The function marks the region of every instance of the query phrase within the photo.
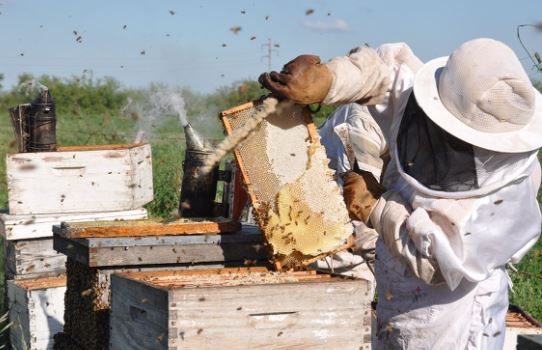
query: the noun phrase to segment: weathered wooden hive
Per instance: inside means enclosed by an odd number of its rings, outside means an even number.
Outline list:
[[[150,144],[137,145],[108,145],[61,147],[55,152],[23,153],[7,155],[6,165],[10,215],[24,215],[70,213],[95,213],[134,209],[138,209],[153,199],[152,161]]]
[[[521,349],[519,342],[519,335],[542,335],[542,325],[535,319],[533,317],[517,306],[510,304],[506,318],[506,329],[505,340],[503,350],[510,350]]]
[[[182,270],[214,267],[256,265],[266,264],[266,252],[261,234],[255,227],[244,227],[240,232],[222,233],[217,232],[235,231],[241,227],[230,222],[195,221],[182,219],[176,222],[162,223],[153,220],[98,223],[75,223],[54,227],[54,248],[67,256],[67,288],[65,302],[65,323],[64,332],[55,335],[55,349],[106,349],[109,343],[110,279],[113,273],[123,271],[141,271],[161,269],[174,270]]]
[[[9,303],[9,314],[12,324],[10,328],[10,339],[12,349],[20,350],[53,349],[53,335],[62,330],[63,326],[64,298],[64,294],[66,290],[66,279],[64,275],[55,277],[50,277],[22,280],[8,281],[7,286],[7,291]]]
[[[329,167],[327,158],[307,109],[293,105],[286,107],[279,104],[277,112],[270,115],[258,126],[250,137],[236,148],[235,155],[254,208],[260,226],[276,260],[283,265],[289,266],[304,265],[323,255],[345,248],[352,233],[352,226],[338,186]],[[242,105],[221,113],[221,117],[228,135],[240,129],[258,112],[259,104],[255,102]]]
[[[86,221],[143,219],[147,217],[147,211],[142,208],[138,209],[99,213],[65,214],[19,215],[0,214],[0,232],[4,239],[6,261],[5,266],[6,279],[15,279],[54,276],[65,272],[66,256],[57,252],[53,248],[53,234],[52,229],[53,225],[58,225],[62,222],[69,222]]]
[[[44,299],[42,304],[29,304],[25,309],[43,308],[42,312],[63,314],[64,304],[58,302],[57,297],[64,298],[59,285],[47,287],[47,283],[40,285],[41,278],[58,276],[66,271],[66,256],[53,249],[52,227],[63,222],[145,219],[148,213],[141,207],[152,200],[152,160],[149,144],[111,145],[58,147],[56,152],[20,153],[8,155],[6,159],[9,211],[0,215],[0,233],[3,237],[6,260],[5,276],[12,281],[7,284],[13,289],[28,286],[41,285],[40,298]],[[51,338],[59,329],[48,327],[46,318],[29,318],[24,316],[25,308],[17,307],[10,312],[10,321],[17,321],[19,329],[10,328],[14,349],[46,349],[53,342],[45,342],[31,335],[33,331],[48,332]],[[21,345],[18,339],[21,334],[30,336],[24,339],[28,343]],[[8,295],[8,303],[12,303],[11,297],[17,296],[13,293]],[[61,326],[64,320],[61,316],[57,321]],[[18,299],[19,306],[25,299]]]
[[[112,300],[110,349],[287,349],[370,349],[371,326],[370,305],[372,298],[367,281],[333,277],[308,271],[296,272],[271,272],[263,268],[244,269],[215,269],[195,271],[164,271],[115,273],[111,278]]]

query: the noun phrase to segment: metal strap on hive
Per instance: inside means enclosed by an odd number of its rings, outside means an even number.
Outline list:
[[[280,114],[273,113],[262,122],[248,139],[236,148],[235,155],[244,181],[256,212],[256,218],[277,262],[288,266],[305,265],[319,257],[347,248],[352,232],[352,227],[338,186],[333,178],[333,172],[329,169],[325,151],[319,141],[318,134],[307,109],[299,106],[293,106],[289,108],[282,108]],[[227,110],[220,114],[228,135],[243,126],[245,122],[255,114],[259,105],[256,101]]]

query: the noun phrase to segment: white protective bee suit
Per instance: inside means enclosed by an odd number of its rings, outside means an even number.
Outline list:
[[[541,216],[536,196],[540,182],[540,166],[535,148],[520,152],[514,150],[498,152],[479,147],[449,134],[423,115],[412,90],[421,63],[405,44],[386,44],[375,50],[365,47],[354,50],[347,56],[335,58],[326,64],[333,76],[333,83],[324,104],[372,101],[382,102],[366,109],[379,125],[380,130],[371,129],[371,123],[357,123],[354,128],[362,128],[362,132],[389,149],[391,160],[381,181],[387,191],[377,203],[370,216],[370,222],[380,235],[376,245],[376,276],[379,299],[377,309],[377,349],[502,349],[505,333],[505,317],[508,306],[508,279],[504,264],[518,262],[535,243],[540,234]],[[542,99],[535,95],[538,113]],[[503,140],[503,148],[514,145]],[[354,155],[363,151],[353,146]]]

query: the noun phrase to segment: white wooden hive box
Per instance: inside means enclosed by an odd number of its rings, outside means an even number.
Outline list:
[[[64,313],[64,296],[66,289],[66,280],[65,276],[13,281],[8,281],[7,285],[9,309],[9,317],[12,324],[10,328],[10,337],[12,348],[19,350],[44,350],[53,348],[53,336],[57,333],[62,331],[64,323],[63,317]]]
[[[28,214],[22,215],[0,214],[0,235],[7,240],[13,240],[30,239],[46,237],[53,237],[52,227],[63,222],[109,221],[116,220],[135,220],[147,218],[147,211],[143,207],[138,209],[103,212],[71,213],[51,214]]]
[[[28,214],[73,213],[103,212],[136,209],[153,200],[152,165],[151,147],[147,144],[142,145],[113,145],[60,147],[57,152],[22,153],[8,155],[6,161],[7,165],[6,169],[8,186],[9,211],[11,215]]]
[[[324,349],[369,349],[371,333],[370,304],[371,298],[367,281],[337,278],[326,275],[317,275],[309,272],[275,273],[252,267],[249,273],[244,269],[225,269],[192,271],[129,272],[112,275],[111,284],[112,299],[110,344],[113,349]]]

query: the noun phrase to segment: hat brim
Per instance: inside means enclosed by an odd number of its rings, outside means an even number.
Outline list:
[[[443,104],[439,96],[438,87],[438,79],[439,69],[443,68],[447,63],[448,57],[444,56],[430,61],[423,65],[416,74],[413,89],[416,100],[418,104],[432,121],[447,132],[458,138],[475,146],[493,151],[507,153],[518,153],[532,151],[542,147],[542,95],[533,87],[535,91],[535,107],[534,116],[531,122],[520,129],[515,131],[500,133],[495,133],[483,132],[472,128],[458,119],[450,112],[446,108]]]

